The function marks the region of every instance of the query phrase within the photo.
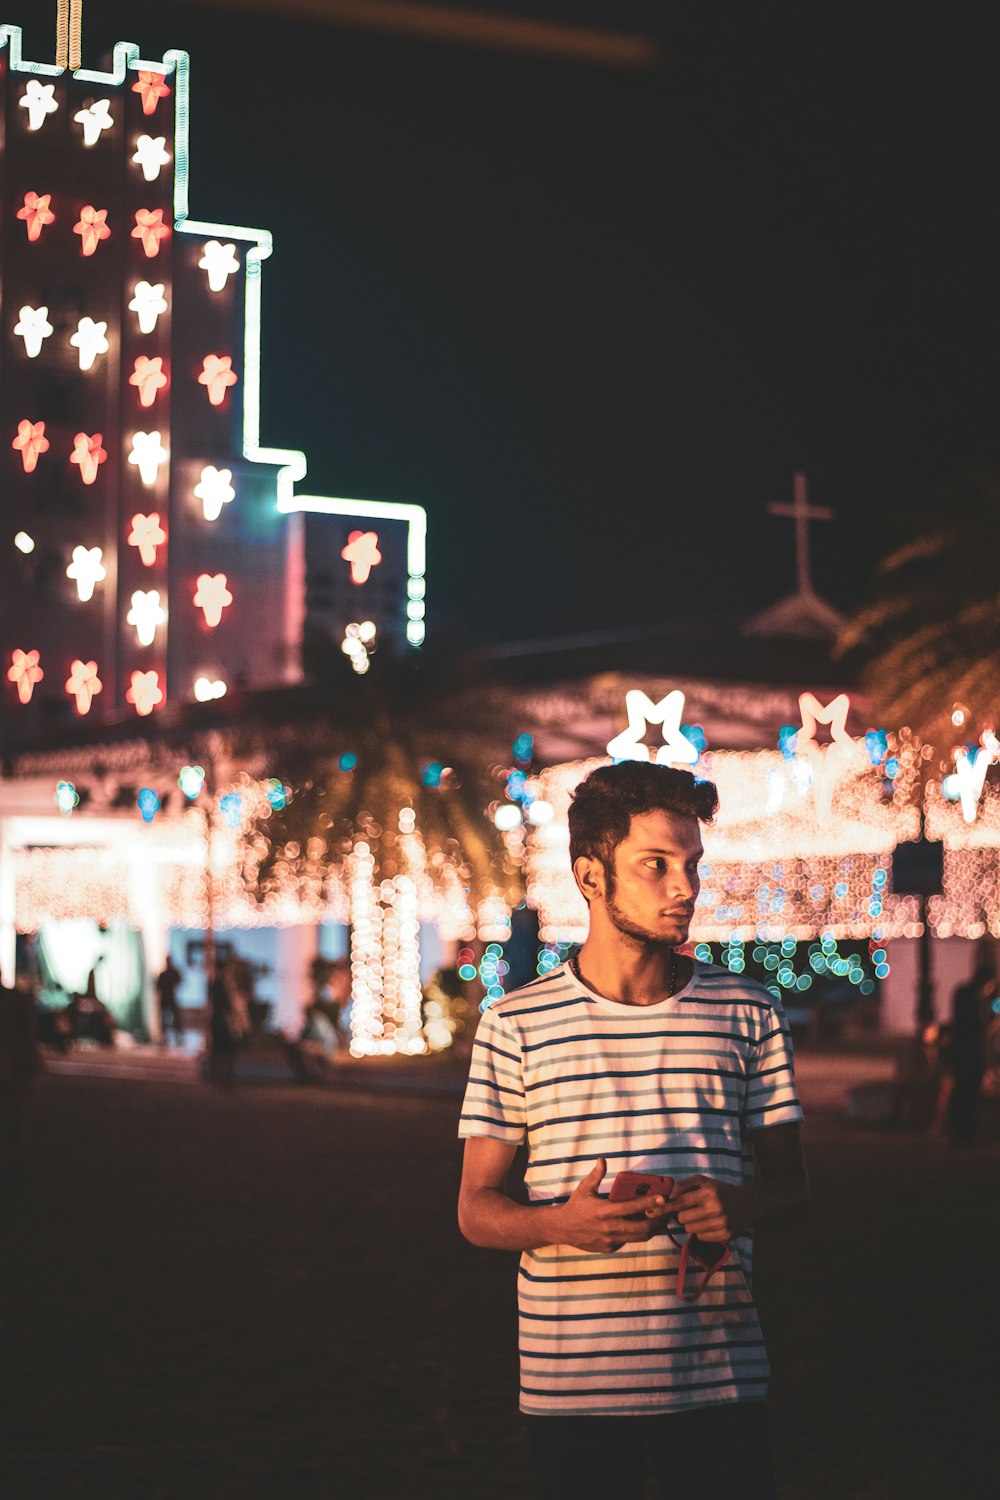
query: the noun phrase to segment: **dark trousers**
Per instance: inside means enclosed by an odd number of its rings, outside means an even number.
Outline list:
[[[767,1428],[767,1409],[763,1402],[732,1402],[693,1410],[647,1416],[528,1417],[534,1450],[537,1500],[642,1500],[648,1467],[655,1473],[660,1496],[684,1500],[775,1500]]]

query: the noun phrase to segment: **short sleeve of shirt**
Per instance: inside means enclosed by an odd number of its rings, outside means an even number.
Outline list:
[[[801,1121],[803,1116],[796,1089],[791,1036],[780,1001],[774,998],[768,1011],[762,1014],[760,1036],[752,1049],[748,1068],[744,1116],[744,1125],[749,1132],[776,1125]]]
[[[482,1015],[474,1044],[468,1081],[459,1126],[459,1138],[489,1137],[513,1144],[524,1142],[526,1113],[520,1042],[510,1022],[490,1007]]]

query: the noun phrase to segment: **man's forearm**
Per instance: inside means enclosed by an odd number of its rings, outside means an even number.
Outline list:
[[[749,1188],[751,1227],[779,1227],[790,1226],[805,1220],[811,1205],[811,1195],[808,1179],[791,1181],[787,1180],[762,1181],[758,1180]]]
[[[517,1203],[500,1189],[482,1187],[463,1195],[459,1204],[459,1227],[464,1237],[478,1247],[515,1251],[531,1250],[559,1242],[560,1207]]]

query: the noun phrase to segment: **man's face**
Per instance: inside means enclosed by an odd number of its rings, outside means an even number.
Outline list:
[[[605,881],[605,907],[612,924],[623,934],[637,940],[677,947],[686,941],[700,885],[698,867],[704,851],[697,818],[658,810],[633,816],[628,836],[614,851],[614,877]]]

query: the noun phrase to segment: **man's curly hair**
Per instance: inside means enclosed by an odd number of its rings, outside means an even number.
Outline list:
[[[718,808],[719,800],[715,783],[696,778],[690,771],[646,762],[627,761],[595,769],[575,790],[568,813],[571,863],[583,855],[599,858],[610,881],[614,881],[614,850],[628,837],[632,817],[657,810],[710,822]]]

